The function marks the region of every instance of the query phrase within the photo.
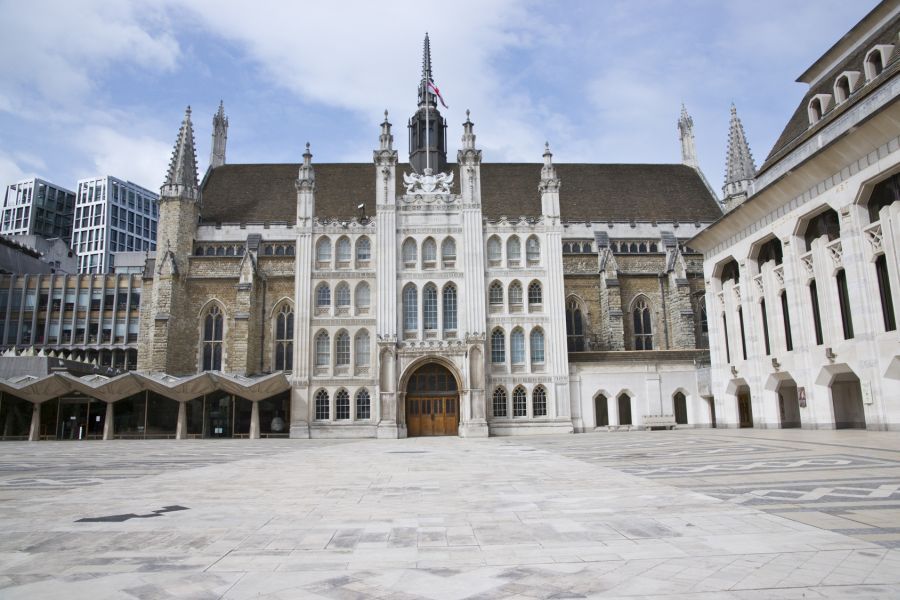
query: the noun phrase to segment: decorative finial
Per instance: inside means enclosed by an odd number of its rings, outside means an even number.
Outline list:
[[[468,109],[466,109],[466,113],[467,121],[470,117],[470,110]]]
[[[388,111],[386,108],[384,111],[384,116],[386,122],[388,119]]]

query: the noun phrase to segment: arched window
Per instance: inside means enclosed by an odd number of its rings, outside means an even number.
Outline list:
[[[652,253],[654,253],[658,251],[658,247],[656,243],[655,242],[651,242],[653,243],[650,243],[649,250]]]
[[[315,363],[317,367],[327,367],[330,363],[330,342],[328,332],[322,331],[316,336],[316,344]]]
[[[545,359],[544,356],[544,336],[543,332],[539,327],[532,330],[530,337],[530,345],[531,363],[543,363]]]
[[[356,419],[360,420],[371,419],[371,405],[369,392],[365,389],[360,389],[356,395]]]
[[[501,327],[493,330],[491,337],[491,362],[494,364],[501,364],[505,363],[505,334]]]
[[[542,305],[542,287],[539,281],[535,280],[536,281],[531,282],[528,289],[528,300],[530,308],[535,307],[535,305]]]
[[[425,330],[437,330],[438,326],[438,314],[437,291],[435,284],[428,283],[423,289],[423,325]]]
[[[457,329],[457,291],[455,285],[451,284],[447,284],[443,290],[443,329],[446,331],[453,331]]]
[[[225,250],[223,246],[219,246],[217,247],[216,248],[216,256],[224,256],[225,254]]]
[[[368,282],[362,282],[357,285],[355,292],[355,305],[358,313],[367,313],[370,306],[370,288]]]
[[[501,260],[501,244],[500,240],[497,236],[493,236],[487,240],[487,259],[493,264],[498,264]]]
[[[543,386],[539,385],[534,388],[532,395],[533,416],[537,417],[539,416],[547,416],[547,400],[546,391]]]
[[[634,350],[653,350],[652,334],[651,311],[645,299],[641,297],[634,305],[632,310],[634,334]]]
[[[328,392],[322,388],[315,394],[315,420],[330,420],[330,405]]]
[[[355,336],[355,346],[354,350],[355,354],[355,362],[357,367],[368,367],[370,364],[370,339],[367,330],[362,330]]]
[[[423,268],[433,268],[436,266],[437,254],[437,250],[436,243],[433,238],[429,237],[423,242],[422,249]]]
[[[514,235],[509,238],[507,242],[507,262],[509,267],[515,267],[520,265],[521,257],[521,243],[518,237]]]
[[[810,219],[807,224],[804,235],[804,239],[806,246],[806,251],[810,251],[814,240],[821,237],[826,237],[827,241],[832,241],[840,237],[840,226],[838,213],[830,208]]]
[[[582,312],[576,300],[572,299],[567,302],[566,309],[566,324],[568,348],[568,352],[575,352],[584,351],[585,347],[584,340],[584,333]]]
[[[809,103],[808,108],[808,116],[810,125],[814,124],[820,120],[822,116],[823,112],[822,102],[820,98],[817,97],[812,99]]]
[[[418,329],[418,318],[417,295],[416,287],[412,284],[408,284],[404,289],[403,294],[403,326],[405,331],[413,331]]]
[[[873,48],[866,57],[864,67],[867,81],[875,78],[883,71],[884,63],[880,48]]]
[[[292,244],[290,244],[286,246],[286,255],[290,256],[294,256],[295,254],[295,246]],[[243,255],[243,248],[242,246],[238,248],[237,253],[239,255]]]
[[[350,290],[349,285],[345,282],[340,282],[335,289],[335,305],[340,308],[348,308],[350,305]]]
[[[519,311],[522,309],[523,301],[523,293],[521,284],[517,281],[513,281],[509,287],[509,302],[511,311]]]
[[[492,398],[492,408],[494,417],[507,417],[508,414],[507,409],[507,394],[504,388],[499,387],[494,390]]]
[[[847,100],[851,93],[850,83],[849,79],[845,74],[837,78],[834,88],[835,102],[839,104]]]
[[[350,402],[349,393],[344,389],[340,389],[335,396],[335,420],[349,420],[350,416]]]
[[[195,255],[198,256],[203,256],[204,254],[204,247],[202,246],[197,246],[195,250]]]
[[[358,238],[356,245],[356,260],[359,262],[365,262],[371,260],[371,243],[369,238],[365,236]]]
[[[350,364],[350,341],[349,334],[345,331],[340,331],[335,338],[335,353],[336,357],[335,362],[337,366],[346,366]]]
[[[284,303],[277,314],[275,322],[275,370],[292,370],[294,311],[290,304]]]
[[[513,404],[513,417],[523,417],[527,416],[527,395],[525,389],[519,386],[514,389],[512,396]]]
[[[442,243],[441,251],[442,261],[442,266],[445,268],[451,268],[455,266],[456,256],[456,244],[454,238],[448,236]]]
[[[415,240],[411,238],[407,238],[402,245],[402,258],[404,265],[408,268],[414,268],[417,261],[417,248]]]
[[[512,330],[510,338],[511,344],[511,362],[515,365],[520,365],[525,363],[525,350],[524,333],[521,328],[518,327]]]
[[[328,283],[322,282],[316,289],[316,304],[317,308],[326,308],[330,307],[331,301],[331,292]]]
[[[203,322],[202,359],[202,371],[222,371],[223,336],[224,320],[222,311],[217,304],[213,304],[206,312]]]
[[[637,253],[638,251],[638,247],[636,243],[632,242],[629,247],[629,253]]]
[[[627,393],[622,393],[617,398],[619,422],[619,425],[632,425],[631,397]]]
[[[326,263],[331,261],[331,243],[330,238],[326,237],[319,238],[316,248],[316,261],[319,263]]]
[[[233,245],[226,248],[226,256],[234,256],[235,253]],[[283,247],[278,247],[282,249],[282,254],[284,253],[283,251]]]
[[[339,266],[348,266],[351,259],[351,249],[350,240],[346,237],[342,237],[337,241],[336,248],[336,256]]]
[[[646,253],[647,251],[647,246],[645,242],[641,242],[639,245],[639,252],[642,253]]]
[[[206,247],[205,255],[208,256],[214,256],[215,254],[215,248],[211,246]]]
[[[499,307],[503,305],[503,300],[504,294],[502,285],[498,280],[491,283],[489,290],[489,304],[495,307]]]
[[[685,394],[679,391],[674,394],[673,399],[673,405],[676,424],[684,425],[688,424],[688,419],[686,399]]]
[[[526,259],[529,266],[533,266],[539,264],[540,260],[540,242],[536,236],[530,236],[526,243]]]

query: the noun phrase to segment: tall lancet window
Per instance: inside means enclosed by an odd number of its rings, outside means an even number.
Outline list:
[[[294,312],[290,304],[284,303],[278,312],[276,317],[275,338],[275,370],[288,370],[292,370],[293,344]]]
[[[222,312],[218,305],[213,304],[207,311],[203,321],[203,333],[202,366],[202,371],[222,371],[223,336],[224,320]]]
[[[634,350],[653,350],[652,333],[652,325],[650,309],[645,299],[640,299],[635,304],[633,309],[634,345]]]
[[[457,329],[457,294],[456,287],[452,284],[447,284],[443,290],[443,327],[444,331],[453,331]]]

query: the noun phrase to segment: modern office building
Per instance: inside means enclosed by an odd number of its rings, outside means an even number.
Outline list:
[[[78,180],[72,236],[72,247],[78,257],[78,272],[83,273],[104,273],[109,271],[114,261],[113,256],[119,252],[144,251],[155,251],[158,219],[158,195],[136,184],[110,176]]]
[[[73,218],[75,203],[75,193],[67,189],[39,178],[33,178],[7,186],[0,221],[0,234],[9,235],[19,234],[28,235],[36,235],[47,238],[62,238],[68,243],[71,239]]]

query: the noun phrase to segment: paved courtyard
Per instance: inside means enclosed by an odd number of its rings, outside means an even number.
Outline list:
[[[768,598],[900,598],[900,436],[892,432],[778,430],[688,430],[671,432],[606,432],[567,436],[464,440],[456,438],[347,441],[236,440],[1,443],[0,448],[0,599],[166,598],[531,598],[634,597],[763,599]]]

